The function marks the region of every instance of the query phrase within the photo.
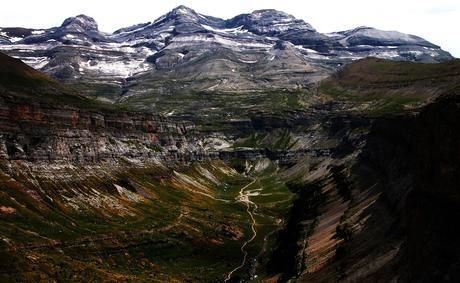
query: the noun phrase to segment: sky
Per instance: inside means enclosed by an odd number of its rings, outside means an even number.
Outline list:
[[[169,0],[165,1],[143,0],[128,0],[121,1],[111,0],[72,0],[68,1],[56,0],[18,0],[14,1],[3,1],[0,13],[0,27],[9,27],[16,26],[34,28],[47,28],[60,25],[65,18],[81,14],[85,14],[96,19],[101,31],[112,32],[117,29],[139,23],[152,21],[179,5],[185,5],[202,14],[228,19],[242,13],[248,13],[258,9],[277,9],[288,13],[309,23],[320,32],[330,32],[350,29],[360,26],[369,26],[384,30],[395,30],[420,36],[448,51],[456,57],[460,58],[460,0],[388,0],[382,1],[360,0],[317,0],[313,1],[307,0],[227,0],[223,1],[197,0]]]

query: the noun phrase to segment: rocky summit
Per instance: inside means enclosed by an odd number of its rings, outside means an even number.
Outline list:
[[[202,14],[182,5],[155,20],[120,29],[110,34],[100,31],[95,20],[83,14],[66,19],[61,26],[47,29],[0,28],[0,282],[460,282],[458,233],[455,224],[459,217],[460,192],[456,181],[460,176],[460,61],[434,44],[417,36],[365,27],[322,35],[306,21],[277,10],[259,10],[226,20]]]

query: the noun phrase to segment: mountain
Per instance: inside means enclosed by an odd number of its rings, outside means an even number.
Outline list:
[[[83,15],[79,15],[75,17],[67,18],[60,27],[49,29],[40,34],[28,36],[21,41],[26,44],[37,44],[55,41],[65,45],[82,45],[91,46],[91,43],[105,41],[105,35],[99,32],[97,23],[93,18]]]
[[[68,84],[72,84],[84,80],[86,86],[78,85],[82,92],[112,101],[126,100],[130,97],[142,96],[149,93],[159,95],[180,91],[184,85],[188,91],[223,92],[250,92],[261,89],[301,89],[326,77],[340,66],[361,58],[374,57],[396,60],[426,62],[439,62],[452,59],[452,56],[435,45],[415,36],[365,27],[329,34],[318,33],[311,25],[286,13],[274,10],[260,10],[225,20],[200,14],[186,6],[180,6],[152,22],[139,24],[126,28],[122,28],[110,34],[100,32],[94,18],[82,15],[66,19],[60,27],[42,30],[2,28],[0,32],[0,50],[25,62]]]
[[[16,28],[2,29],[2,50],[25,61],[0,53],[0,282],[249,282],[460,282],[458,231],[456,226],[460,201],[457,180],[460,175],[459,134],[460,63],[438,47],[417,37],[363,27],[331,34],[322,34],[303,21],[275,10],[262,10],[225,20],[202,15],[182,5],[154,22],[140,24],[108,34],[99,31],[95,20],[82,15],[65,20],[62,26],[43,30]],[[373,54],[392,59],[364,58]]]
[[[291,15],[277,10],[269,9],[271,10],[257,10],[249,14],[243,14],[235,17],[227,21],[226,26],[232,28],[240,26],[252,33],[259,35],[274,36],[278,36],[296,31],[311,32],[317,32],[311,25],[306,23],[302,20],[297,19]]]

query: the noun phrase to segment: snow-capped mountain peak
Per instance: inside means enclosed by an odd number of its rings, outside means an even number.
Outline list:
[[[273,17],[283,18],[290,19],[296,19],[291,15],[290,15],[287,13],[273,9],[260,9],[258,10],[254,10],[251,14],[252,16],[256,18]]]
[[[157,23],[163,20],[170,21],[192,22],[199,22],[201,18],[205,18],[194,10],[188,7],[182,5],[175,8],[168,13],[164,15],[158,19],[153,22]]]
[[[170,14],[182,15],[197,14],[194,10],[186,6],[182,5],[181,5],[179,6],[178,6],[171,11]]]
[[[271,9],[258,10],[226,20],[201,14],[185,6],[179,6],[154,21],[120,29],[112,34],[100,33],[95,19],[85,15],[80,15],[66,19],[61,26],[43,30],[16,28],[0,28],[0,50],[12,56],[19,58],[31,66],[41,70],[56,78],[69,82],[82,79],[103,87],[90,88],[90,92],[105,89],[107,98],[134,92],[126,83],[135,81],[137,77],[143,77],[142,82],[151,82],[144,87],[139,84],[138,92],[153,93],[171,88],[180,87],[182,83],[163,84],[179,80],[195,85],[197,90],[207,89],[228,91],[241,90],[243,84],[250,89],[273,86],[282,87],[303,86],[323,77],[340,66],[365,57],[375,57],[396,60],[407,60],[433,63],[451,59],[451,55],[435,45],[419,37],[394,31],[384,31],[368,27],[359,27],[351,30],[325,34],[317,32],[310,24],[287,13]]]
[[[61,27],[70,30],[78,32],[91,31],[98,31],[98,25],[94,18],[82,14],[74,17],[66,18],[61,26]]]
[[[336,33],[335,34],[336,37],[342,45],[349,46],[375,45],[378,43],[382,46],[401,46],[405,45],[422,46],[429,48],[438,48],[440,47],[429,42],[424,39],[414,35],[407,34],[396,31],[387,31],[365,26],[361,26],[350,30],[344,31]]]
[[[283,32],[292,31],[316,32],[316,30],[309,24],[304,21],[284,12],[272,9],[266,9],[262,10],[256,10],[249,14],[243,14],[235,17],[227,21],[227,26],[232,27],[242,26],[246,29],[256,34],[273,36],[271,35],[278,35]]]

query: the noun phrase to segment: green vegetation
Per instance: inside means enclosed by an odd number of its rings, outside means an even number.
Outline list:
[[[272,150],[289,150],[297,141],[290,135],[292,134],[290,130],[286,128],[282,128],[280,129],[276,129],[270,132],[255,132],[251,133],[249,137],[245,138],[241,138],[235,141],[234,148],[264,148]]]
[[[335,75],[320,84],[319,92],[335,101],[346,103],[351,110],[378,116],[388,114],[394,114],[418,109],[436,97],[450,91],[454,88],[459,86],[460,76],[460,59],[438,64],[427,64],[408,62],[396,62],[372,58],[361,60],[346,66]]]
[[[250,220],[244,205],[236,200],[240,189],[253,180],[257,180],[247,189],[257,193],[251,198],[258,206],[256,215],[258,236],[247,248],[250,257],[254,258],[263,252],[262,260],[272,249],[276,236],[273,232],[280,228],[280,221],[287,212],[293,195],[277,176],[277,167],[268,161],[261,171],[255,171],[249,176],[243,176],[221,162],[213,161],[174,166],[170,169],[159,167],[139,168],[135,167],[113,168],[103,174],[82,168],[61,168],[61,173],[71,177],[71,181],[58,181],[30,173],[19,165],[12,180],[7,173],[9,164],[3,162],[0,167],[1,207],[10,208],[12,213],[0,213],[1,258],[15,256],[16,262],[2,261],[0,271],[9,271],[0,275],[2,279],[33,280],[49,278],[71,281],[113,279],[138,281],[153,278],[160,280],[221,281],[224,275],[241,262],[242,255],[239,249],[243,240],[251,235]],[[135,201],[128,199],[126,193],[120,193],[113,184],[121,186],[136,196]],[[245,277],[251,267],[249,262],[237,275]],[[36,195],[28,193],[29,188],[36,190]],[[264,259],[259,267],[264,269]]]
[[[243,93],[189,92],[179,92],[172,94],[158,94],[133,96],[124,101],[123,104],[133,108],[148,109],[160,113],[166,114],[170,113],[176,116],[183,116],[195,119],[203,118],[212,119],[218,118],[218,121],[242,118],[249,118],[251,113],[262,111],[273,112],[284,110],[298,109],[303,107],[304,101],[308,99],[310,95],[308,90],[302,91],[267,91]]]

